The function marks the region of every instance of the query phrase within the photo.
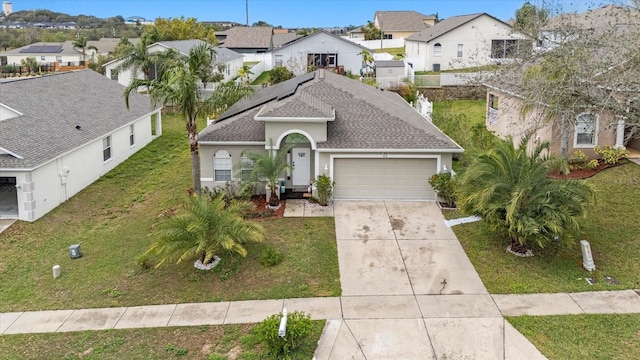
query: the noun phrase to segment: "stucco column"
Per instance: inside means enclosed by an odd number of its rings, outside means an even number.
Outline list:
[[[616,130],[616,140],[615,147],[618,148],[623,148],[624,146],[624,142],[625,122],[625,118],[621,116],[618,119]]]

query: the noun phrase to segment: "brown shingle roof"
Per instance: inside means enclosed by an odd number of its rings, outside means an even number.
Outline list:
[[[378,19],[378,24],[382,31],[421,31],[430,25],[425,24],[425,20],[430,20],[435,21],[436,17],[433,15],[426,15],[413,11],[377,11],[373,17]]]
[[[261,48],[270,49],[272,46],[272,39],[273,27],[262,27],[258,26],[252,27],[238,26],[240,27],[234,27],[218,34],[227,35],[220,47],[231,48]]]

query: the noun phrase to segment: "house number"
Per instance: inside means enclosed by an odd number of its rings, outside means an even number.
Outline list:
[[[298,156],[302,158],[306,156],[306,153],[298,153]]]

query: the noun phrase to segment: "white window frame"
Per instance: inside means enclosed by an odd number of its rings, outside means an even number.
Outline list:
[[[131,147],[135,146],[135,125],[133,124],[131,124],[130,127],[129,142]]]
[[[283,66],[283,56],[281,55],[275,55],[275,65],[276,67],[281,66]]]
[[[599,115],[588,112],[579,114],[576,118],[576,122],[574,127],[573,146],[575,148],[591,148],[595,147],[598,143],[599,121]],[[591,143],[586,143],[578,142],[579,134],[587,133],[585,132],[578,132],[587,127],[581,123],[585,121],[581,119],[586,116],[593,117],[593,132],[592,139]]]
[[[213,174],[214,182],[225,183],[233,179],[232,168],[232,158],[231,154],[227,151],[221,149],[216,151],[214,155],[213,164]],[[217,173],[220,172],[220,174]]]
[[[246,150],[242,152],[240,159],[240,179],[243,181],[249,181],[250,179],[250,175],[253,170],[254,166],[255,165],[253,161],[247,157],[247,152],[250,150]]]
[[[111,136],[106,136],[108,137],[103,138],[103,162],[106,162],[112,159],[113,155],[112,152],[112,148],[111,144],[112,144],[111,140]]]
[[[457,56],[458,58],[462,58],[463,56],[463,44],[458,44],[457,47]]]
[[[434,46],[433,50],[434,56],[441,56],[442,54],[442,45],[439,43],[435,43]]]

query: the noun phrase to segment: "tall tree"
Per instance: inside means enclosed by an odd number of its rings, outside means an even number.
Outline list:
[[[173,105],[180,114],[184,115],[190,149],[193,180],[193,188],[195,192],[200,192],[201,188],[200,175],[200,162],[198,141],[197,118],[208,114],[217,114],[244,97],[252,93],[252,87],[240,83],[230,82],[220,84],[209,97],[204,98],[198,76],[199,70],[203,64],[210,64],[210,44],[200,44],[191,49],[186,63],[174,64],[164,73],[161,79],[150,80],[146,79],[132,79],[124,93],[127,109],[129,105],[129,95],[140,87],[147,87],[152,100],[157,103]]]
[[[243,245],[250,242],[261,242],[264,238],[264,229],[257,223],[242,219],[245,212],[253,206],[250,202],[232,201],[228,206],[220,196],[210,199],[206,197],[192,196],[179,214],[169,218],[160,223],[156,231],[150,235],[156,239],[146,253],[159,256],[160,260],[156,267],[172,262],[179,263],[183,261],[199,258],[203,264],[207,264],[222,251],[246,256],[247,251]]]
[[[511,138],[498,141],[494,148],[481,154],[464,172],[457,193],[458,205],[464,213],[480,216],[485,221],[496,229],[506,230],[512,249],[533,244],[543,247],[560,241],[567,245],[572,244],[580,229],[579,219],[586,217],[587,207],[595,198],[594,191],[582,180],[553,180],[546,175],[558,168],[568,170],[566,161],[542,154],[549,150],[549,143],[541,143],[531,150],[527,148],[531,135],[530,133],[523,137],[518,147],[514,145]]]
[[[548,18],[548,11],[543,8],[539,8],[527,1],[515,12],[515,21],[514,26],[515,28],[533,36],[537,36],[540,29],[546,22]]]
[[[368,21],[366,25],[363,28],[365,39],[366,40],[377,40],[382,38],[381,28],[380,30],[373,21]]]
[[[73,44],[74,48],[80,48],[83,56],[83,64],[85,63],[86,59],[86,49],[99,50],[94,46],[87,46],[87,41],[88,41],[86,37],[80,37],[75,40]]]
[[[148,51],[148,46],[152,44],[151,40],[149,36],[142,36],[139,40],[137,44],[127,49],[122,62],[117,68],[118,71],[127,70],[131,70],[134,77],[139,71],[142,72],[144,80],[149,80],[154,63],[152,56]]]

